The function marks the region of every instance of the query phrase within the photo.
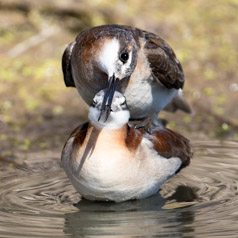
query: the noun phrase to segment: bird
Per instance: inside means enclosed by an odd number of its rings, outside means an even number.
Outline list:
[[[189,165],[193,152],[192,148],[188,139],[177,133],[165,127],[156,126],[149,132],[143,128],[135,128],[133,124],[129,122],[130,114],[126,101],[125,96],[119,92],[115,91],[111,105],[111,111],[106,121],[106,116],[105,112],[98,121],[101,111],[101,107],[108,89],[97,92],[89,109],[88,116],[89,121],[74,129],[63,147],[61,159],[61,164],[73,186],[84,199],[95,201],[108,201],[121,202],[129,200],[140,199],[148,197],[157,193],[163,183],[168,179],[177,173],[183,168]],[[109,107],[107,100],[105,108]]]
[[[62,70],[66,87],[76,87],[79,93],[85,102],[90,105],[95,94],[105,88],[109,88],[103,102],[100,117],[104,112],[108,116],[110,113],[110,106],[115,90],[119,91],[126,97],[131,116],[131,120],[142,120],[149,117],[154,125],[162,125],[158,119],[158,113],[165,108],[169,111],[175,111],[179,109],[191,114],[193,110],[182,95],[182,89],[185,81],[182,67],[173,50],[162,38],[155,34],[130,26],[113,24],[115,25],[101,25],[79,33],[75,41],[68,45],[65,50],[62,57]],[[107,100],[109,103],[109,107],[105,107]],[[172,106],[166,106],[172,101]]]

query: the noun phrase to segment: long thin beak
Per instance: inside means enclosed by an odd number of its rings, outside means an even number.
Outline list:
[[[106,115],[104,123],[106,121],[107,121],[109,115],[111,111],[111,106],[114,94],[119,80],[118,79],[117,77],[116,79],[114,73],[113,75],[109,80],[109,85],[104,97],[101,109],[101,112],[98,119],[98,122],[105,111],[106,111]]]

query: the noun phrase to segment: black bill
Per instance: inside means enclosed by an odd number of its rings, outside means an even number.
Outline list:
[[[107,90],[106,91],[103,101],[101,109],[101,112],[99,116],[98,121],[99,121],[104,112],[105,113],[106,113],[105,121],[103,122],[107,121],[109,115],[111,111],[111,106],[114,94],[119,80],[113,75],[109,80],[109,85]]]

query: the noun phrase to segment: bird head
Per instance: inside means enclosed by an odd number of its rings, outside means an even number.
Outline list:
[[[115,34],[117,35],[105,37],[102,41],[102,46],[97,56],[97,60],[98,66],[101,70],[107,74],[108,78],[108,89],[104,95],[104,99],[102,103],[101,113],[99,119],[104,112],[106,112],[106,121],[110,113],[111,106],[112,100],[114,93],[117,88],[118,84],[123,80],[129,80],[132,73],[133,73],[137,63],[137,55],[138,47],[131,33],[126,32]],[[106,108],[106,104],[109,106]]]
[[[126,99],[120,92],[116,91],[114,93],[110,107],[110,113],[108,116],[105,114],[101,115],[101,110],[102,105],[104,101],[104,98],[107,93],[108,88],[103,90],[99,91],[94,97],[93,101],[89,109],[89,112],[88,117],[92,124],[100,128],[114,129],[118,129],[125,125],[129,120],[130,114],[126,103]],[[107,110],[109,106],[106,102],[106,110]],[[101,120],[98,120],[100,114],[101,116]]]

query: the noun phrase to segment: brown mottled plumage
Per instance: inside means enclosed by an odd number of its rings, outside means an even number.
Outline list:
[[[152,142],[154,150],[161,156],[168,159],[172,157],[178,157],[182,160],[182,164],[177,173],[183,168],[190,164],[190,160],[193,155],[193,150],[191,147],[189,140],[180,134],[169,129],[164,127],[154,127],[149,133],[147,128],[141,128],[137,129],[131,123],[126,125],[120,129],[121,133],[120,142],[118,140],[117,143],[124,145],[130,152],[135,153],[141,143],[143,138],[146,138]],[[88,139],[85,143],[86,136],[91,130],[90,135],[94,128],[91,123],[86,122],[73,130],[68,139],[74,138],[73,139],[72,149],[74,153],[84,144],[89,142]],[[94,130],[93,137],[91,140],[96,143],[98,135],[99,135],[101,130]]]
[[[169,129],[164,127],[155,127],[151,132],[149,139],[153,144],[154,148],[158,153],[160,155],[168,159],[172,157],[178,157],[182,160],[182,164],[180,168],[177,172],[178,172],[183,168],[189,165],[190,163],[190,159],[191,159],[193,155],[193,151],[190,145],[190,144],[189,140],[180,134]]]
[[[116,90],[111,105],[111,113],[106,121],[104,115],[98,120],[105,95],[108,90],[102,90],[96,94],[94,98],[88,114],[89,122],[82,125],[74,130],[64,146],[62,153],[62,165],[76,190],[85,198],[91,200],[115,201],[119,202],[131,199],[139,199],[147,197],[158,192],[159,188],[165,181],[176,173],[182,168],[188,165],[192,156],[192,152],[189,141],[179,134],[168,129],[159,127],[154,127],[148,132],[146,127],[135,128],[134,126],[128,123],[130,116],[125,97]]]
[[[146,117],[151,117],[153,122],[157,125],[157,114],[166,107],[172,99],[176,100],[178,90],[183,88],[184,82],[184,75],[182,67],[173,50],[162,38],[154,34],[134,27],[121,25],[103,25],[81,32],[73,43],[69,44],[64,53],[62,59],[62,67],[66,86],[76,87],[84,100],[90,105],[95,94],[102,89],[109,87],[110,82],[116,79],[115,85],[114,89],[111,89],[109,94],[112,98],[115,88],[126,96],[128,105],[132,119],[142,119]],[[174,110],[180,109],[190,113],[191,110],[184,98],[180,95],[179,103],[173,103]],[[126,54],[126,59],[122,60],[123,54]],[[183,104],[186,104],[186,111],[184,108]]]
[[[121,138],[121,142],[117,141],[115,143],[124,145],[127,150],[134,154],[137,150],[142,141],[143,138],[146,138],[153,143],[153,148],[159,155],[168,159],[172,157],[176,157],[181,158],[182,164],[177,172],[190,164],[190,160],[193,155],[193,151],[190,144],[189,140],[180,134],[169,129],[164,127],[154,127],[150,133],[142,128],[136,129],[132,124],[128,124],[119,130],[123,131]],[[89,122],[75,128],[68,139],[73,138],[73,144],[72,150],[79,150],[81,146],[85,143],[85,138],[89,130],[92,131],[93,126]],[[98,138],[91,138],[91,140],[96,142]],[[96,135],[98,136],[101,130],[100,129]],[[89,143],[87,139],[86,144]]]
[[[168,88],[177,88],[175,89],[183,88],[184,82],[184,76],[182,67],[175,54],[171,47],[160,37],[152,33],[145,31],[139,29],[134,27],[118,25],[104,25],[98,27],[92,28],[86,31],[81,32],[77,37],[75,42],[70,44],[65,51],[62,60],[62,68],[63,68],[66,86],[75,86],[72,73],[69,77],[65,74],[68,71],[70,62],[69,62],[73,44],[75,43],[74,50],[75,52],[73,57],[78,58],[80,60],[89,61],[92,56],[98,49],[92,50],[92,46],[97,42],[99,48],[100,46],[100,41],[98,42],[99,39],[106,37],[112,38],[115,37],[119,39],[124,45],[122,48],[126,48],[125,43],[121,38],[122,37],[126,38],[127,35],[123,32],[130,32],[135,40],[138,48],[144,47],[146,53],[151,67],[154,75],[162,84]],[[143,46],[141,45],[140,38],[145,40],[145,45]],[[70,85],[67,83],[70,82]]]

